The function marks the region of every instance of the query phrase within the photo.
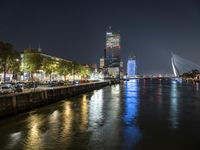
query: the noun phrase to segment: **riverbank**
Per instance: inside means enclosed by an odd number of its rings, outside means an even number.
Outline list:
[[[103,81],[105,82],[100,82],[88,83],[77,85],[70,86],[58,87],[50,88],[38,91],[19,93],[9,95],[1,96],[0,99],[0,117],[4,117],[6,116],[29,111],[35,108],[43,106],[71,97],[84,93],[89,92],[96,89],[101,88],[110,84],[108,81]]]

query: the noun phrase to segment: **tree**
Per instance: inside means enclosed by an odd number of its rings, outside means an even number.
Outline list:
[[[183,73],[181,77],[186,78],[190,78],[191,77],[190,73]]]
[[[63,60],[62,59],[59,63],[58,67],[58,71],[59,75],[63,75],[66,81],[66,76],[69,74],[71,74],[71,62]]]
[[[50,80],[51,82],[52,74],[52,73],[57,71],[58,69],[57,70],[58,66],[57,63],[59,63],[51,58],[44,58],[42,62],[42,68],[45,72],[48,76],[49,75]]]
[[[30,49],[26,49],[24,52],[23,58],[22,67],[23,72],[29,72],[31,76],[32,81],[33,79],[33,73],[36,73],[41,67],[42,62],[42,58],[40,52],[39,52],[35,50]]]
[[[80,72],[81,76],[85,77],[84,78],[89,76],[91,73],[91,69],[90,68],[85,66],[81,66],[81,68]]]
[[[79,62],[73,61],[72,64],[73,73],[76,75],[76,74],[80,74],[81,68],[81,64],[77,63]]]
[[[191,72],[191,77],[194,78],[199,74],[199,70],[195,69],[194,68]]]
[[[12,44],[1,41],[0,42],[0,68],[2,72],[3,70],[3,78],[4,82],[6,79],[6,73],[8,72],[10,64],[12,61],[10,60],[13,60],[14,53],[16,52],[13,48]]]
[[[17,76],[20,72],[20,67],[21,61],[19,52],[15,51],[14,51],[12,55],[11,56],[10,58],[9,56],[8,63],[8,72],[12,73],[13,79],[17,80]]]
[[[182,74],[182,77],[185,78],[193,78],[197,77],[200,73],[199,70],[195,69],[194,69],[190,72],[186,72]]]

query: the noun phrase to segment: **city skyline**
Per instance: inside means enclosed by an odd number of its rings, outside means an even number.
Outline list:
[[[150,2],[146,0],[142,2],[134,1],[121,2],[119,1],[103,1],[95,3],[91,1],[83,2],[79,1],[71,2],[60,1],[59,3],[54,1],[27,1],[22,0],[17,2],[1,0],[0,11],[0,16],[3,20],[0,26],[0,40],[12,43],[17,50],[22,50],[28,47],[38,48],[40,46],[45,53],[67,59],[80,61],[82,63],[98,63],[100,57],[103,56],[103,51],[106,42],[105,37],[106,31],[111,25],[114,30],[120,31],[121,39],[121,52],[123,61],[127,62],[129,52],[133,50],[137,57],[138,71],[141,74],[167,74],[172,74],[172,69],[170,59],[171,51],[200,65],[200,61],[198,58],[200,54],[199,50],[200,46],[199,41],[199,28],[200,22],[199,17],[200,13],[198,8],[200,4],[198,1],[193,0],[189,2],[188,1],[170,0],[165,2],[161,2],[154,0]],[[88,53],[92,56],[88,58]]]

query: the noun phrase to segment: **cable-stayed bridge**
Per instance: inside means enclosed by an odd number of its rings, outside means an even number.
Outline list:
[[[173,72],[175,77],[178,77],[184,73],[191,72],[193,70],[200,70],[200,65],[197,64],[191,61],[181,57],[173,53],[171,55],[171,61]]]
[[[175,78],[177,78],[184,73],[188,73],[192,71],[192,70],[196,70],[200,71],[200,65],[197,64],[189,60],[179,56],[172,52],[171,55],[171,62],[172,68],[174,75]],[[126,77],[126,79],[133,79],[150,78],[157,78],[155,79],[159,78],[161,79],[164,78],[170,78],[173,76],[164,76],[166,77],[160,76],[137,76],[137,75],[133,77]]]

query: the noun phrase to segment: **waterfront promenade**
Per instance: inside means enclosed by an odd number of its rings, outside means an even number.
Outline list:
[[[0,117],[1,117],[18,113],[28,111],[34,108],[42,106],[59,101],[60,100],[81,94],[96,89],[109,85],[109,81],[100,81],[102,82],[97,82],[85,83],[67,86],[57,87],[49,87],[39,88],[27,90],[21,93],[14,93],[6,95],[0,96]]]

